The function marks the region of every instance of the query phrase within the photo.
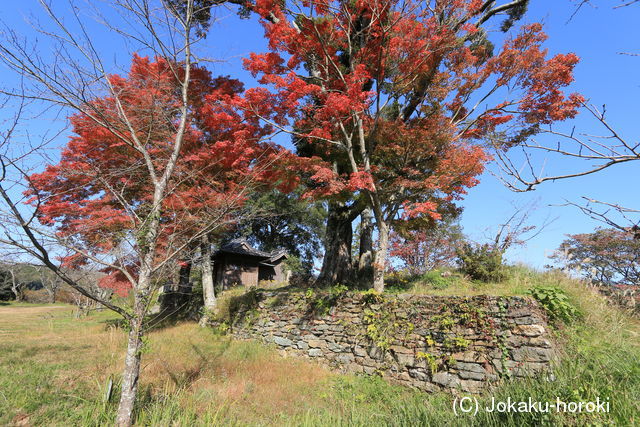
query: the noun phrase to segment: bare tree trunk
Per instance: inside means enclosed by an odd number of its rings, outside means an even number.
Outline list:
[[[15,272],[11,269],[9,269],[9,273],[11,276],[12,283],[11,286],[11,291],[14,293],[16,302],[21,302],[23,299],[23,284],[17,281],[16,279]]]
[[[384,221],[378,221],[377,219],[379,238],[378,245],[373,264],[373,288],[379,292],[384,292],[384,273],[385,275],[387,257],[389,242],[389,225]]]
[[[351,279],[353,271],[351,250],[353,234],[352,229],[352,223],[353,219],[344,210],[344,205],[332,202],[329,205],[325,239],[325,252],[322,266],[320,274],[318,278],[318,283],[326,283],[331,284],[348,282]]]
[[[116,425],[120,427],[130,427],[133,423],[133,412],[135,405],[138,387],[138,382],[140,371],[143,330],[142,325],[143,312],[136,314],[135,318],[132,322],[128,337],[127,349],[122,379],[121,394],[116,421]],[[136,308],[137,313],[140,308]],[[139,305],[138,301],[135,305]]]
[[[213,276],[211,244],[208,236],[204,236],[201,243],[202,283],[204,306],[204,314],[200,324],[204,327],[210,318],[210,314],[215,310],[217,302],[215,292]]]
[[[372,272],[373,250],[373,223],[372,219],[373,215],[370,208],[366,208],[361,214],[360,235],[358,265],[358,279],[361,281],[370,282]]]
[[[192,260],[182,260],[182,262],[179,271],[179,275],[178,284],[179,292],[183,293],[189,293],[191,289],[190,275],[192,267]]]
[[[55,290],[51,289],[48,289],[47,291],[49,295],[49,303],[53,304],[54,303],[55,303],[56,298],[56,294]]]
[[[17,302],[21,302],[23,299],[23,293],[20,287],[12,287],[11,289],[15,296],[15,301]]]

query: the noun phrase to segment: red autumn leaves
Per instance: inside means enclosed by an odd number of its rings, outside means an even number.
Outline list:
[[[155,60],[134,56],[128,77],[112,76],[110,82],[119,96],[96,99],[85,109],[86,113],[72,116],[71,121],[74,134],[63,151],[58,164],[48,166],[45,171],[31,176],[32,189],[30,203],[39,205],[39,220],[44,224],[57,226],[57,234],[85,252],[86,256],[76,254],[63,260],[67,265],[78,266],[99,257],[103,260],[112,258],[135,275],[137,267],[135,259],[136,237],[129,235],[139,230],[150,207],[154,189],[149,170],[160,176],[171,155],[176,133],[180,102],[178,84],[174,71],[182,69],[161,59]],[[224,224],[243,203],[253,190],[262,186],[292,188],[298,177],[281,167],[291,154],[267,141],[270,129],[236,106],[244,88],[239,81],[225,77],[211,78],[210,73],[202,68],[193,68],[188,123],[183,145],[167,196],[163,201],[161,232],[158,257],[165,255],[169,245],[178,246],[196,230],[206,227],[211,220]],[[111,275],[102,281],[113,289],[126,288],[123,274],[106,268]],[[144,144],[147,154],[141,152],[136,146],[136,139]]]
[[[253,10],[260,15],[270,52],[250,54],[244,64],[261,85],[245,91],[239,81],[222,77],[214,79],[204,68],[193,68],[194,80],[189,92],[189,125],[170,194],[164,199],[163,240],[183,239],[218,213],[220,221],[243,203],[250,191],[276,186],[289,191],[305,178],[310,188],[305,197],[352,199],[363,193],[382,211],[376,214],[376,224],[427,216],[438,220],[438,205],[460,199],[477,180],[490,156],[485,152],[485,140],[494,134],[573,117],[583,98],[563,93],[572,80],[577,57],[572,54],[549,56],[542,45],[546,37],[538,24],[528,25],[494,52],[483,37],[480,1],[454,0],[439,2],[435,10],[418,1],[307,1],[297,13],[278,0],[257,0]],[[160,171],[171,151],[179,102],[176,77],[166,60],[135,57],[128,77],[113,76],[110,83],[118,89],[120,103],[109,97],[93,100],[88,113],[71,118],[74,132],[58,163],[33,176],[34,193],[40,197],[41,223],[58,226],[58,233],[72,237],[90,253],[106,253],[120,246],[128,231],[138,227],[154,189],[145,174],[150,162]],[[313,147],[311,155],[297,157],[267,140],[275,130],[288,131],[297,141]],[[152,158],[145,158],[134,148],[133,137],[145,142]],[[119,109],[123,109],[131,123],[123,123]]]

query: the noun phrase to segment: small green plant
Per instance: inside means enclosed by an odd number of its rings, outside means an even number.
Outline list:
[[[470,341],[464,338],[459,336],[449,337],[445,339],[444,344],[444,348],[451,350],[463,350],[469,347],[471,343]]]
[[[366,304],[378,304],[383,302],[384,298],[383,294],[373,289],[370,289],[362,293],[362,301]]]
[[[322,316],[328,314],[332,307],[336,305],[338,301],[348,290],[347,286],[341,284],[337,284],[330,289],[329,292],[318,295],[316,295],[312,289],[308,289],[305,294],[305,299],[310,306],[314,313]]]
[[[341,284],[337,284],[332,287],[330,291],[330,295],[336,299],[342,296],[347,292],[349,288],[345,285]]]
[[[367,327],[367,335],[377,347],[383,350],[388,350],[391,344],[391,340],[389,336],[390,335],[388,330],[392,326],[387,316],[380,312],[375,312],[367,308],[364,312],[363,319]]]
[[[449,312],[440,315],[436,315],[432,317],[432,321],[437,324],[438,329],[447,331],[452,329],[452,327],[456,324],[456,320],[453,318]]]
[[[222,321],[216,325],[212,326],[211,331],[216,335],[222,336],[228,334],[231,328],[230,327],[229,323],[226,321]]]
[[[373,344],[384,351],[388,350],[395,340],[400,340],[403,336],[405,341],[414,330],[416,326],[404,317],[400,317],[395,314],[395,304],[393,300],[381,307],[366,308],[363,312],[363,322],[366,327],[366,334]],[[381,296],[376,294],[369,293],[377,302]]]
[[[425,337],[425,342],[428,347],[431,347],[435,345],[436,343],[435,341],[430,334],[426,336]]]
[[[527,292],[544,308],[551,319],[555,321],[560,320],[567,323],[571,322],[580,316],[579,312],[571,303],[568,297],[563,290],[554,286],[535,286]]]
[[[453,355],[449,355],[445,363],[448,367],[453,367],[455,366],[457,362]]]
[[[147,354],[151,352],[151,344],[148,336],[143,336],[141,339],[141,345],[139,349],[138,350],[139,354]]]
[[[439,360],[433,355],[429,353],[423,352],[417,352],[416,355],[416,359],[425,361],[431,372],[433,374],[437,373],[439,369]]]

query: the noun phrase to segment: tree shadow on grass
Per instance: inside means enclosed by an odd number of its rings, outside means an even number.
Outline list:
[[[145,334],[151,331],[161,330],[175,326],[186,319],[172,316],[163,315],[161,314],[146,315],[143,322]],[[117,318],[115,319],[107,319],[102,322],[106,328],[114,328],[126,330],[128,329],[128,321],[123,318]]]
[[[145,333],[156,330],[160,330],[172,327],[184,321],[194,321],[198,319],[195,313],[199,312],[198,308],[203,304],[198,304],[199,298],[195,296],[179,305],[163,309],[160,312],[146,315],[144,319]],[[125,319],[120,317],[115,319],[109,319],[102,322],[107,328],[112,327],[120,329],[127,329],[128,323]]]
[[[203,350],[195,344],[191,343],[190,345],[192,349],[197,356],[197,364],[194,366],[182,371],[176,372],[166,368],[167,373],[176,387],[179,389],[187,388],[200,378],[207,368],[218,364],[217,362],[229,348],[231,344],[230,340],[221,341],[221,345],[214,351],[205,351]]]

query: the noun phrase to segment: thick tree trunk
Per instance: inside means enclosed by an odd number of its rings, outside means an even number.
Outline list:
[[[366,208],[361,214],[360,235],[358,265],[358,279],[363,282],[370,282],[372,272],[373,250],[373,215],[370,208]]]
[[[142,326],[142,321],[144,313],[136,309],[136,318],[131,321],[131,328],[129,333],[125,363],[122,379],[121,394],[116,421],[116,425],[120,427],[130,427],[133,423],[133,412],[136,400],[140,370],[141,355],[143,331]]]
[[[201,321],[201,325],[206,325],[210,317],[210,314],[215,310],[217,302],[215,292],[213,276],[211,244],[207,235],[203,239],[201,246],[202,278],[202,284],[204,304],[204,308],[205,312]]]
[[[351,250],[353,237],[352,226],[353,219],[345,209],[344,205],[333,202],[329,204],[328,215],[325,238],[325,250],[322,267],[318,279],[318,283],[325,284],[345,283],[351,280],[353,271]]]
[[[373,288],[379,292],[384,292],[384,273],[385,275],[387,257],[389,242],[389,228],[385,221],[380,221],[378,224],[378,235],[379,233],[378,247],[375,254],[373,265]]]

